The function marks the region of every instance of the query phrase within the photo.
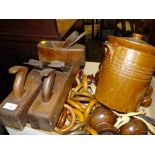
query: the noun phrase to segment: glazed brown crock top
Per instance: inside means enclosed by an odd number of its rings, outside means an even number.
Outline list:
[[[149,44],[142,40],[143,37],[144,36],[139,34],[133,33],[133,37],[118,37],[110,35],[108,37],[108,42],[111,43],[116,44],[114,45],[119,45],[123,46],[127,48],[131,48],[131,49],[139,51],[145,53],[155,55],[155,47]]]

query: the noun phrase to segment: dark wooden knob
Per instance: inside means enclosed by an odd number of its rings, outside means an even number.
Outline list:
[[[120,134],[123,135],[147,135],[148,133],[147,127],[141,120],[135,119],[131,119],[131,120],[120,128]]]
[[[142,99],[141,106],[146,107],[150,106],[152,102],[152,100],[151,96],[146,96]]]
[[[119,130],[111,124],[106,122],[100,122],[102,123],[98,123],[95,127],[96,132],[97,131],[99,135],[119,135]]]
[[[83,130],[76,130],[78,131],[73,131],[66,134],[68,135],[88,135],[87,131]]]
[[[91,115],[89,121],[91,127],[92,127],[99,133],[106,131],[105,129],[104,131],[104,128],[114,128],[114,126],[113,126],[115,123],[117,118],[115,114],[111,111],[103,106],[100,106],[96,108]],[[111,129],[112,132],[113,129]],[[109,129],[108,131],[110,131]]]

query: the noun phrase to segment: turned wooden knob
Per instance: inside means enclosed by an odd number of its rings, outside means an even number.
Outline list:
[[[149,85],[146,91],[144,98],[142,99],[141,106],[146,107],[150,106],[152,102],[151,94],[153,93],[153,89],[151,85]]]
[[[98,133],[100,135],[119,135],[119,130],[115,127],[113,127],[115,126],[111,124],[106,122],[103,122],[96,124],[95,129]]]
[[[147,135],[148,133],[147,126],[140,120],[133,118],[135,119],[132,119],[127,123],[123,125],[120,129],[120,134],[123,135]]]
[[[114,134],[118,134],[118,130],[113,126],[115,123],[117,118],[115,114],[111,111],[103,106],[100,106],[96,108],[91,115],[89,121],[90,126],[94,128],[99,134],[103,134],[107,132],[107,133],[111,134],[109,133]]]
[[[141,106],[146,107],[150,106],[152,102],[152,100],[151,96],[146,96],[142,99]]]

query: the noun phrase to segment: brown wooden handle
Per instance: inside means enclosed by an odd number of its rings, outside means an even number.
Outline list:
[[[16,74],[16,75],[13,87],[13,93],[15,97],[16,98],[20,98],[24,93],[24,87],[26,76],[28,69],[27,67],[21,66],[14,66],[10,68],[9,71],[10,74]]]
[[[62,46],[64,48],[68,47],[78,36],[80,34],[76,31],[74,31],[74,32],[70,34],[64,42]]]
[[[42,92],[43,102],[47,102],[50,101],[50,100],[52,96],[52,91],[54,83],[55,77],[55,70],[44,70],[43,73],[44,78],[45,77],[43,81],[43,85]]]
[[[70,47],[78,41],[83,37],[85,36],[86,32],[81,33],[74,41],[73,41],[69,44],[68,45],[66,48],[69,48]]]

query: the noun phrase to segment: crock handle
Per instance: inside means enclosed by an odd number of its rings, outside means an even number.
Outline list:
[[[113,55],[114,50],[112,46],[107,42],[102,43],[104,44],[105,48],[105,56],[109,56],[110,59],[110,61]]]
[[[105,49],[105,54],[106,56],[109,51],[110,53],[110,50],[108,42],[104,42],[103,44]]]

